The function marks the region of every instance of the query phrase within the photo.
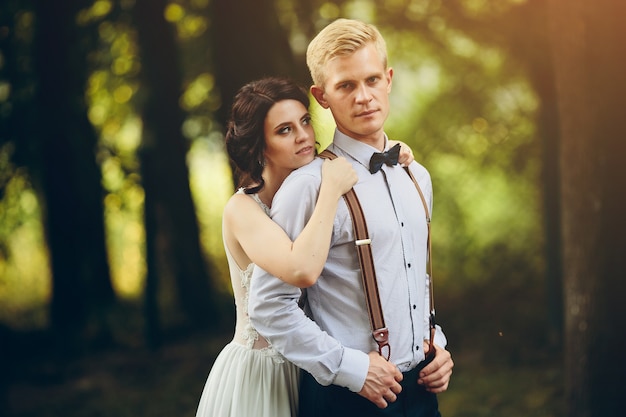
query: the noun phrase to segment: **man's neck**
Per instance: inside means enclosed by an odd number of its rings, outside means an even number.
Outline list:
[[[385,133],[382,130],[373,135],[361,136],[356,136],[352,134],[345,132],[338,128],[339,132],[348,137],[352,139],[368,145],[373,147],[379,151],[383,151],[386,146],[387,142]]]

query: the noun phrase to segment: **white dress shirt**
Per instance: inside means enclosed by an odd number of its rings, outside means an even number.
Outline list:
[[[316,284],[306,290],[304,312],[297,304],[302,292],[259,268],[255,269],[251,284],[249,311],[253,326],[286,358],[307,371],[322,385],[336,384],[357,392],[362,389],[369,366],[368,352],[378,349],[372,336],[350,215],[343,198],[339,203],[334,222],[330,251],[324,269]],[[423,341],[429,339],[429,296],[426,275],[427,243],[427,226],[423,205],[414,184],[401,166],[384,166],[375,175],[369,172],[369,158],[377,149],[336,132],[329,150],[351,162],[360,177],[354,188],[363,210],[369,231],[380,296],[391,348],[391,361],[403,372],[413,368],[424,359]],[[293,172],[284,182],[274,198],[271,209],[271,216],[293,240],[299,235],[313,212],[320,186],[322,159],[316,158],[313,162]],[[430,209],[432,205],[432,186],[429,174],[423,166],[413,161],[410,167],[422,190]],[[438,327],[434,343],[445,348],[446,338]]]

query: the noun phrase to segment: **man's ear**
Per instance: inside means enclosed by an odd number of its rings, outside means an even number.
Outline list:
[[[387,70],[386,77],[388,81],[388,83],[387,92],[390,93],[391,91],[392,82],[393,74],[393,68],[389,67]]]
[[[323,89],[321,87],[314,85],[310,86],[310,91],[313,96],[316,100],[324,109],[328,109],[330,107],[329,106],[324,96],[325,96]]]

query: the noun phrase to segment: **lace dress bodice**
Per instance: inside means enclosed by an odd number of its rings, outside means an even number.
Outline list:
[[[253,327],[248,314],[248,305],[250,284],[255,266],[252,262],[243,270],[239,267],[230,253],[226,244],[225,247],[230,273],[232,286],[235,299],[237,318],[235,329],[234,341],[245,346],[249,349],[253,349],[258,350],[271,357],[275,362],[282,363],[284,359],[271,345],[266,339],[259,335],[255,328]],[[265,212],[269,217],[269,208],[263,204],[257,194],[251,196]],[[239,190],[238,193],[243,193],[243,190]]]

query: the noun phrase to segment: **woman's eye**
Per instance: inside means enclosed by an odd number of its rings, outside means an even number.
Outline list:
[[[287,134],[291,132],[291,127],[287,126],[283,127],[284,128],[279,129],[278,133],[282,135],[285,134]]]
[[[308,125],[311,124],[312,118],[309,116],[306,117],[302,119],[304,120],[302,121],[304,125]]]

